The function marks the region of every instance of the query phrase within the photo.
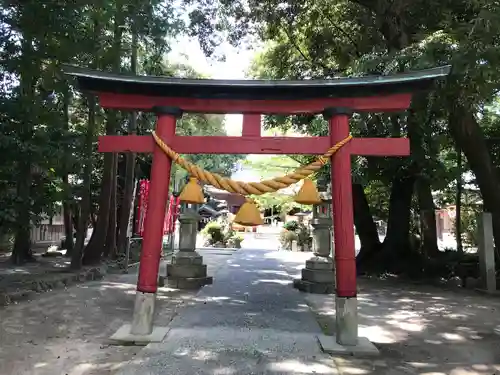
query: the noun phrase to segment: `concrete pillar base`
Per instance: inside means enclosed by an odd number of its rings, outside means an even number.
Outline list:
[[[357,297],[342,297],[336,296],[336,342],[341,345],[348,346],[354,346],[358,345],[358,326],[357,303]]]
[[[137,291],[134,309],[133,320],[132,324],[126,324],[119,328],[117,332],[110,337],[110,341],[120,344],[128,344],[145,345],[151,342],[161,342],[168,332],[168,327],[154,327],[153,325],[156,297],[156,293],[144,293]]]
[[[359,356],[365,357],[366,356],[376,356],[380,355],[380,353],[376,346],[366,338],[362,337],[358,338],[356,345],[343,345],[339,344],[336,336],[317,335],[317,337],[320,345],[323,352],[334,355],[354,357]]]

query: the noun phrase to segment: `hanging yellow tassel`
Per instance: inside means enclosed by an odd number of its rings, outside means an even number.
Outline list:
[[[233,221],[238,224],[245,226],[252,226],[263,225],[264,223],[260,212],[254,201],[248,198],[245,203],[241,206],[236,215]]]
[[[194,204],[201,204],[205,202],[205,198],[201,187],[198,183],[197,178],[191,177],[188,182],[183,189],[179,197],[179,199],[183,202]]]
[[[294,198],[295,202],[302,204],[309,205],[317,204],[321,203],[321,199],[318,191],[313,181],[307,178],[303,180],[303,184],[298,193]]]

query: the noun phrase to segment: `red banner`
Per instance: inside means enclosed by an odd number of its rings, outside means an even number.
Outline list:
[[[165,234],[174,232],[175,230],[175,223],[176,223],[179,212],[179,205],[180,201],[179,197],[175,197],[171,194],[169,201],[168,209],[164,225],[164,232]]]
[[[149,194],[149,190],[150,180],[140,180],[139,187],[139,196],[137,209],[137,213],[136,232],[141,236],[143,236],[144,228],[144,224],[147,211],[148,202]]]
[[[142,237],[144,233],[144,225],[147,212],[148,205],[150,181],[148,180],[139,180],[139,193],[137,209],[136,232]],[[177,220],[179,212],[179,208],[180,201],[178,197],[171,195],[169,199],[169,203],[167,211],[165,217],[163,229],[164,234],[171,233],[175,230],[175,224]]]

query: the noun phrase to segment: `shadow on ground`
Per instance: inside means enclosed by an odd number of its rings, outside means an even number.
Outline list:
[[[134,301],[137,275],[133,272],[126,275],[108,275],[105,280],[96,281],[38,295],[34,299],[0,309],[0,374],[59,375],[98,375],[113,374],[134,359],[141,348],[133,346],[112,346],[107,339],[123,324],[131,322]],[[196,293],[163,288],[158,290],[158,304],[156,324],[166,326],[175,317],[178,307],[196,297]],[[222,255],[207,255],[208,271],[212,275],[231,256],[226,253]]]
[[[375,359],[330,357],[320,353],[314,336],[322,332],[310,310],[314,310],[322,319],[323,330],[331,333],[334,327],[335,302],[333,296],[300,294],[291,287],[291,281],[300,271],[310,254],[245,250],[235,256],[204,254],[211,275],[215,274],[214,285],[205,287],[198,295],[161,288],[158,295],[159,302],[157,324],[170,326],[171,330],[164,343],[151,345],[145,348],[109,346],[106,339],[121,325],[130,321],[134,298],[136,275],[111,275],[106,280],[72,287],[65,291],[47,293],[29,303],[23,303],[0,310],[0,374],[66,374],[73,375],[130,374],[290,374],[346,374],[487,375],[500,374],[500,300],[466,291],[447,291],[432,287],[408,285],[394,281],[360,280],[359,309],[360,335],[368,337],[381,350],[381,356]]]
[[[172,373],[187,374],[361,374],[478,375],[500,374],[500,300],[468,291],[448,291],[433,287],[408,285],[395,281],[359,280],[360,292],[358,296],[360,335],[367,337],[380,349],[381,355],[376,358],[330,357],[318,352],[317,343],[311,338],[323,331],[330,334],[334,332],[335,302],[333,296],[301,294],[291,288],[291,280],[297,276],[310,254],[245,250],[228,262],[228,266],[221,270],[213,285],[185,304],[171,324],[171,330],[164,343],[150,345],[141,354],[144,360],[140,365],[128,367],[119,375]],[[311,309],[321,318],[321,329],[314,318]],[[328,327],[324,327],[325,317]]]

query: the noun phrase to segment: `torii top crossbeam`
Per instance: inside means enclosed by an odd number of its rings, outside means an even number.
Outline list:
[[[209,154],[213,153],[254,154],[321,154],[332,145],[330,137],[306,137],[297,142],[297,138],[281,137],[260,137],[260,114],[272,114],[319,113],[330,107],[342,107],[361,112],[381,112],[405,110],[409,107],[413,92],[428,89],[436,79],[448,75],[449,66],[389,76],[295,81],[273,80],[231,80],[187,79],[164,77],[136,76],[109,73],[69,66],[64,69],[66,74],[77,78],[80,89],[97,94],[101,107],[126,110],[153,111],[154,107],[162,106],[177,107],[185,112],[214,113],[244,113],[242,137],[225,137],[173,136],[168,144],[180,154]],[[349,144],[350,153],[358,155],[388,156],[407,155],[409,148],[408,140],[403,138],[357,138]],[[150,136],[106,136],[99,139],[99,152],[121,152],[126,151],[153,153],[154,141]]]
[[[403,110],[409,107],[412,93],[428,89],[436,79],[448,75],[451,68],[447,66],[388,76],[375,76],[356,78],[344,78],[324,80],[299,80],[295,81],[277,80],[223,80],[138,76],[108,73],[69,66],[63,69],[66,74],[77,78],[81,89],[99,94],[100,105],[106,108],[147,111],[156,106],[178,107],[186,112],[217,113],[293,114],[298,113],[319,113],[328,107],[345,107],[357,111],[368,111],[373,112]]]

